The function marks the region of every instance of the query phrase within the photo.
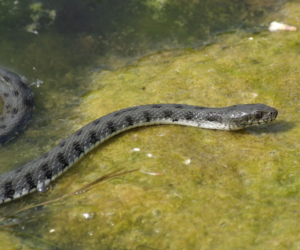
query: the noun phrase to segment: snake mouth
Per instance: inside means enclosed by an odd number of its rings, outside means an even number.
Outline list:
[[[247,127],[252,126],[264,124],[274,121],[277,118],[275,117],[269,117],[271,118],[267,118],[258,120],[250,120],[245,123],[241,123],[241,126]]]

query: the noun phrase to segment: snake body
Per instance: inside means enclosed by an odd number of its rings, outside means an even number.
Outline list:
[[[177,124],[211,129],[232,130],[242,129],[254,125],[263,124],[274,120],[277,116],[277,110],[263,104],[252,104],[238,105],[222,108],[209,108],[180,104],[152,104],[133,107],[120,110],[106,115],[91,122],[74,133],[67,138],[60,141],[57,146],[37,159],[15,170],[0,175],[0,203],[8,202],[26,195],[36,190],[41,190],[77,162],[82,157],[95,147],[117,134],[136,127],[161,124]],[[24,124],[30,119],[34,103],[33,98],[33,94],[21,78],[5,70],[0,69],[0,91],[4,104],[4,111],[1,117],[0,130],[0,143],[4,143],[9,137],[19,131]],[[22,96],[19,101],[14,98]]]

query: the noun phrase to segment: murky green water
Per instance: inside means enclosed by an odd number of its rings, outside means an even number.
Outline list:
[[[37,98],[37,111],[31,124],[21,137],[1,149],[0,161],[4,171],[36,157],[56,144],[58,140],[95,118],[121,108],[149,103],[181,103],[205,106],[224,106],[239,103],[264,103],[280,110],[277,121],[272,124],[233,133],[176,126],[160,126],[137,129],[125,133],[98,147],[55,183],[53,189],[46,194],[36,194],[1,207],[0,213],[10,215],[29,204],[49,201],[78,189],[103,175],[121,168],[142,170],[112,179],[89,191],[15,214],[12,218],[2,218],[0,244],[6,249],[30,248],[53,249],[121,249],[296,249],[300,247],[298,206],[299,202],[299,114],[299,33],[269,33],[259,24],[275,20],[283,21],[297,26],[300,7],[299,2],[288,3],[276,14],[266,15],[269,6],[241,5],[223,5],[219,3],[195,2],[189,5],[183,2],[153,1],[131,2],[126,9],[123,4],[113,6],[116,19],[109,11],[109,1],[89,2],[85,4],[76,3],[68,12],[63,8],[69,1],[49,6],[46,1],[42,6],[31,5],[27,10],[37,14],[27,20],[23,12],[12,12],[13,17],[22,17],[22,23],[10,21],[10,27],[0,19],[4,31],[0,46],[4,52],[3,66],[13,68],[27,76]],[[242,23],[250,29],[262,31],[253,33],[239,32],[219,36],[214,45],[200,46],[213,40],[212,34],[233,29]],[[79,15],[81,9],[89,13],[108,13],[109,26],[99,39],[96,29],[105,23],[102,14],[93,19]],[[201,8],[214,7],[204,19],[200,12]],[[29,23],[34,24],[37,19],[41,25],[35,27],[27,33]],[[240,10],[235,18],[226,18],[230,12],[235,13]],[[59,25],[51,19],[54,10],[58,21]],[[74,179],[67,191],[63,189]],[[251,23],[251,14],[257,22]],[[154,177],[148,173],[161,173]],[[137,12],[137,16],[125,17]],[[137,31],[132,31],[128,33],[129,27]]]

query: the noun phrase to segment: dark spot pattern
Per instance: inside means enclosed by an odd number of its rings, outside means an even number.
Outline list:
[[[18,109],[17,108],[13,108],[12,113],[13,115],[14,113],[14,115],[18,113]]]
[[[213,112],[209,112],[211,113],[207,113],[205,116],[205,118],[207,121],[216,122],[222,122],[223,119],[222,118],[219,114]]]
[[[178,105],[173,106],[178,109],[182,109],[183,107],[184,106],[180,105],[176,104]]]
[[[184,117],[188,120],[190,120],[194,118],[194,113],[190,111],[187,111],[189,112],[185,113]]]
[[[108,134],[112,134],[112,133],[116,132],[116,127],[112,121],[108,121],[110,122],[107,122],[106,127],[107,128],[107,132]]]
[[[206,108],[204,107],[197,107],[199,106],[195,107],[196,110],[201,110]]]
[[[16,174],[21,172],[23,168],[24,167],[21,167],[15,170],[15,172]]]
[[[73,148],[75,152],[74,153],[76,157],[79,157],[83,152],[84,154],[84,151],[82,147],[81,147],[79,142],[77,141],[76,140],[73,144]]]
[[[62,169],[63,169],[68,166],[68,162],[67,161],[62,153],[58,153],[57,158],[58,161],[62,166],[61,165]]]
[[[138,109],[138,107],[131,107],[133,108],[129,108],[125,109],[115,112],[113,116],[115,117],[128,112],[133,111]]]
[[[164,118],[166,119],[171,118],[171,117],[173,113],[171,110],[165,110],[164,113]]]
[[[11,180],[10,182],[6,182],[3,187],[4,189],[4,199],[8,199],[8,198],[12,200],[15,193],[15,191],[13,187]]]
[[[128,112],[128,109],[124,109],[126,110],[121,110],[115,113],[114,116],[115,117],[127,112]]]
[[[100,117],[99,119],[97,119],[93,121],[93,125],[98,125],[100,123],[101,119]]]
[[[3,78],[6,82],[10,83],[10,78],[6,76],[3,76]]]
[[[34,96],[29,87],[26,86],[26,89],[22,88],[20,83],[21,79],[16,75],[13,74],[6,70],[0,69],[0,81],[2,81],[1,94],[0,94],[4,104],[3,120],[1,119],[7,126],[7,130],[4,132],[1,131],[0,138],[0,144],[4,144],[8,140],[13,137],[17,135],[21,130],[30,120],[32,115],[34,103]],[[13,120],[17,117],[18,119],[17,121]]]
[[[48,157],[49,154],[47,153],[43,155],[42,158],[44,158],[44,159]]]
[[[150,122],[152,118],[151,114],[149,113],[151,112],[145,111],[143,113],[144,119],[145,117],[146,122]]]
[[[156,105],[152,105],[151,108],[161,108],[161,105],[160,105],[154,104]]]
[[[33,174],[29,172],[25,175],[25,180],[28,185],[29,185],[29,190],[34,189],[37,187],[37,186],[33,178]]]
[[[177,118],[175,118],[171,121],[174,122],[178,122],[180,120]]]
[[[78,136],[80,136],[82,133],[82,129],[79,130],[74,133]]]
[[[133,120],[131,116],[126,116],[125,119],[126,123],[127,121],[128,126],[133,126],[134,121]]]
[[[50,169],[49,168],[48,164],[46,163],[42,165],[41,168],[44,173],[44,176],[48,179],[52,179],[52,170]]]
[[[133,111],[138,109],[138,107],[133,107],[125,109],[126,112]]]
[[[5,129],[6,127],[6,125],[2,125],[1,124],[0,129]]]
[[[26,99],[24,100],[24,104],[26,107],[30,107],[29,108],[34,106],[34,100],[32,99]]]
[[[26,90],[30,89],[29,88],[25,82],[21,79],[19,79],[20,81],[18,83],[20,87]]]
[[[61,148],[65,146],[66,141],[65,140],[61,140],[58,145],[59,145]]]
[[[91,144],[95,144],[98,140],[96,134],[96,132],[94,131],[90,131],[89,134],[89,141]]]

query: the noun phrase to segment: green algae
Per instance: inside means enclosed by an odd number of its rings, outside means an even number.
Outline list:
[[[83,95],[81,105],[75,110],[85,116],[69,119],[74,131],[93,119],[121,108],[150,103],[181,103],[205,106],[225,106],[240,103],[264,103],[279,109],[279,115],[275,123],[239,132],[212,131],[180,126],[155,126],[129,131],[98,147],[55,184],[55,189],[48,194],[47,200],[51,199],[72,180],[77,172],[81,170],[69,192],[77,189],[104,174],[122,167],[129,169],[141,168],[143,172],[133,173],[109,181],[90,191],[45,207],[44,212],[48,217],[39,216],[40,221],[32,220],[45,241],[57,244],[61,249],[300,249],[299,210],[300,162],[299,147],[300,136],[299,119],[300,72],[299,67],[299,33],[273,33],[263,32],[258,34],[234,34],[221,36],[218,43],[199,49],[190,49],[158,52],[143,58],[115,71],[104,70],[93,74],[90,89],[95,89]],[[298,3],[289,3],[284,11],[289,14],[288,22],[298,24],[297,17],[300,7]],[[144,172],[161,173],[161,176],[151,176]]]

